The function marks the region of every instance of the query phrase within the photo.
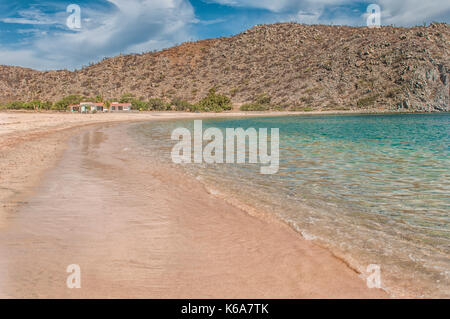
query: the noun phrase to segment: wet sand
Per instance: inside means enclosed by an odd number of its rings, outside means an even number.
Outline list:
[[[18,191],[21,199],[14,208],[4,212],[3,224],[0,228],[0,298],[260,298],[388,298],[384,291],[367,288],[364,279],[328,251],[306,240],[286,225],[275,221],[252,216],[208,192],[201,183],[187,176],[183,172],[137,154],[133,142],[127,135],[127,124],[104,124],[70,130],[59,134],[58,140],[53,140],[55,151],[46,171],[37,178],[39,183],[33,187],[29,184],[28,191]],[[67,289],[67,265],[78,264],[81,268],[82,289]],[[38,150],[45,137],[27,142]]]

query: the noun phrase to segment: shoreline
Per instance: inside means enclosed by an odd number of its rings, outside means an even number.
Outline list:
[[[48,134],[72,128],[85,126],[93,124],[119,123],[122,122],[142,122],[156,120],[201,119],[245,117],[260,117],[326,115],[390,115],[413,114],[444,114],[450,112],[405,112],[401,111],[377,110],[366,111],[362,110],[328,111],[313,111],[309,112],[301,111],[287,111],[283,112],[277,111],[251,112],[237,111],[217,113],[194,113],[170,111],[171,112],[145,112],[84,114],[65,112],[43,111],[0,110],[0,149],[5,146],[14,145],[17,139],[20,141],[25,141],[33,138],[35,134]],[[19,117],[17,121],[15,116]],[[5,142],[9,139],[9,143]]]
[[[338,298],[345,297],[349,297],[354,298],[366,296],[368,297],[385,298],[390,297],[383,292],[375,290],[370,290],[365,287],[365,283],[363,281],[349,266],[344,263],[346,262],[338,259],[340,258],[336,256],[332,256],[331,252],[325,249],[307,241],[301,237],[301,235],[296,232],[286,224],[276,223],[264,221],[257,217],[258,223],[266,223],[265,226],[269,233],[275,230],[281,232],[280,236],[287,236],[291,238],[290,241],[294,238],[295,243],[291,243],[289,244],[302,245],[306,245],[308,251],[307,254],[312,254],[314,257],[314,251],[320,251],[319,255],[328,255],[325,259],[327,263],[331,263],[334,265],[332,269],[328,269],[329,273],[324,276],[326,277],[332,274],[331,279],[334,276],[340,277],[341,275],[345,274],[345,280],[350,282],[340,282],[340,285],[353,287],[353,288],[344,292],[339,292],[339,290],[335,290],[333,294],[327,295],[326,286],[327,285],[323,286],[324,283],[322,281],[322,287],[323,291],[318,291],[316,287],[309,287],[309,289],[315,293],[316,297],[325,298],[337,297]],[[83,125],[96,124],[92,126],[86,127],[74,126],[76,127],[67,128],[61,132],[58,133],[59,139],[55,143],[61,147],[62,145],[65,147],[59,148],[55,147],[53,157],[54,162],[50,161],[49,160],[49,164],[54,164],[46,166],[44,165],[40,167],[40,174],[46,174],[44,180],[48,180],[48,175],[55,171],[55,165],[61,165],[61,161],[63,156],[67,156],[66,147],[70,147],[66,145],[69,141],[74,139],[77,132],[79,133],[95,130],[102,126],[110,126],[110,124],[100,123],[91,123]],[[232,222],[238,225],[242,224],[241,218],[237,218],[237,216],[241,216],[239,211],[247,217],[243,218],[247,220],[244,224],[248,224],[249,220],[254,222],[254,215],[253,217],[240,209],[235,208],[231,208],[223,199],[216,199],[214,200],[209,197],[215,197],[205,189],[203,190],[208,196],[205,197],[205,194],[201,194],[201,192],[196,193],[191,197],[199,197],[203,198],[203,201],[208,202],[212,200],[220,202],[220,205],[225,205],[227,208],[220,212],[219,217],[223,217],[223,214],[228,214],[231,209],[234,213],[226,217],[232,219],[234,218],[237,219]],[[173,186],[178,185],[179,179],[178,173],[174,174],[166,170],[166,175],[160,173],[156,173],[156,179],[161,178]],[[37,177],[33,180],[39,184],[32,186],[30,182],[25,188],[30,190],[26,196],[32,199],[40,190],[41,186],[37,190],[37,185],[42,185],[42,181],[39,177],[45,175],[36,175]],[[29,143],[33,144],[45,143],[45,137],[39,136],[41,137],[31,137],[32,139],[22,143],[23,145]],[[303,294],[281,295],[281,297],[296,298],[307,297],[311,297],[316,298],[313,296],[303,295],[308,292],[304,289],[308,287],[303,287],[303,290],[299,289]],[[186,184],[194,184],[198,188],[200,183],[197,181],[190,181],[185,176],[183,180]],[[23,203],[18,203],[19,205],[10,209],[13,210],[21,209],[21,206],[27,206],[27,202]],[[170,292],[166,292],[168,297],[179,296],[183,297],[188,292],[184,291],[184,294],[178,295],[174,294],[170,294]],[[245,231],[240,232],[242,233],[236,235],[238,239],[246,238]],[[276,276],[276,282],[282,282],[287,278],[280,278],[284,276]],[[289,287],[289,291],[294,290],[300,288],[293,285]],[[262,253],[256,255],[259,256],[261,260],[264,260],[265,255]],[[198,295],[189,295],[192,297],[204,296],[200,290]],[[162,116],[154,116],[153,119],[158,120],[163,119]],[[254,295],[236,294],[239,296],[254,297]],[[258,236],[267,237],[269,234],[262,234],[260,232]],[[257,296],[268,297],[273,297],[272,295],[259,295]],[[279,247],[273,245],[272,249],[275,250],[279,249]],[[128,119],[124,122],[137,122],[134,120],[128,120]],[[199,225],[193,225],[191,230],[195,231],[195,227]],[[218,296],[227,297],[227,295],[213,295],[211,296]],[[164,118],[165,119],[174,119],[171,115],[170,117]],[[0,224],[0,232],[2,231],[1,222]],[[184,199],[187,201],[189,200],[188,196]],[[323,274],[319,277],[314,279],[320,279],[320,277],[325,275]],[[289,268],[289,263],[284,266]],[[309,269],[314,273],[315,272],[311,270],[315,268],[313,267]],[[304,250],[306,248],[304,246],[300,251]],[[295,252],[298,253],[298,249],[294,249]],[[267,265],[265,265],[264,269],[268,269]],[[288,272],[285,276],[291,276]],[[259,293],[263,293],[263,290],[259,290]],[[233,249],[237,249],[239,247],[232,247]],[[4,146],[0,150],[4,151]],[[35,170],[33,174],[38,174]],[[117,127],[116,122],[113,126]],[[143,119],[144,122],[149,119]],[[205,272],[208,273],[208,269],[205,270]],[[155,178],[155,176],[153,173],[152,177]],[[75,296],[66,296],[69,297],[77,297]],[[12,148],[11,144],[8,148]],[[105,162],[109,159],[105,158]],[[258,233],[258,231],[254,229],[255,232]],[[316,254],[315,258],[319,257]],[[195,276],[195,273],[190,274]],[[189,190],[184,189],[185,192]],[[291,269],[292,272],[296,270]],[[204,236],[208,237],[205,233]],[[306,274],[307,278],[308,276],[307,272]],[[251,238],[249,239],[246,240],[252,240]],[[180,281],[179,277],[177,280]],[[0,139],[2,136],[0,134]],[[210,233],[210,235],[215,236]],[[270,265],[272,267],[275,265]],[[286,293],[286,290],[283,292]],[[239,114],[240,116],[243,114]],[[100,144],[103,142],[99,142]],[[21,143],[17,143],[20,145]],[[59,152],[55,150],[59,150]]]

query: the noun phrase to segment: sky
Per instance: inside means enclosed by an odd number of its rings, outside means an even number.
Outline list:
[[[444,0],[301,0],[67,0],[0,0],[0,64],[28,67],[40,70],[66,69],[73,70],[119,54],[140,53],[167,48],[188,41],[235,35],[255,25],[282,22],[294,22],[306,24],[320,24],[366,26],[368,16],[367,9],[370,4],[379,5],[381,25],[410,26],[428,24],[435,21],[450,23],[450,0]]]

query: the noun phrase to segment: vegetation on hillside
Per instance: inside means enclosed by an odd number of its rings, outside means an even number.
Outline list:
[[[69,105],[78,104],[83,101],[93,101],[92,99],[81,97],[83,96],[75,95],[72,95],[65,97],[58,101],[54,103],[52,109],[57,110],[65,110],[67,109]]]
[[[197,112],[219,112],[228,111],[232,110],[232,103],[230,98],[224,95],[218,94],[215,88],[211,88],[207,96],[198,102],[197,104],[193,105],[192,111]]]
[[[32,110],[36,111],[43,110],[48,110],[52,109],[53,105],[54,104],[48,101],[32,100],[34,101],[27,102],[19,101],[15,101],[0,105],[0,109],[22,110]]]
[[[0,103],[6,104],[15,100],[27,101],[40,100],[55,102],[52,108],[63,110],[67,104],[78,100],[67,96],[97,97],[92,100],[132,102],[134,110],[151,110],[222,111],[230,109],[231,102],[220,97],[225,94],[231,97],[233,103],[243,105],[242,110],[286,109],[291,110],[337,110],[343,108],[353,110],[372,109],[422,111],[450,111],[449,94],[450,64],[450,29],[448,24],[433,23],[428,26],[400,28],[390,26],[374,29],[362,27],[307,25],[292,23],[282,23],[270,25],[258,25],[236,36],[189,43],[158,52],[127,55],[110,58],[76,71],[54,71],[42,72],[18,67],[0,66]],[[256,100],[262,91],[271,99],[269,103]],[[210,95],[208,90],[214,86],[220,94]],[[16,103],[11,108],[25,108],[22,104]]]
[[[131,103],[132,110],[145,111],[179,111],[202,112],[220,112],[232,110],[232,103],[229,97],[217,93],[215,88],[212,88],[206,97],[202,99],[196,104],[192,104],[180,98],[173,98],[170,102],[166,102],[162,99],[158,98],[151,98],[147,101],[136,99],[133,95],[128,93],[123,95],[119,100],[120,103]],[[82,102],[103,102],[108,108],[115,99],[104,101],[100,95],[95,98],[84,97],[77,95],[70,95],[54,103],[36,100],[29,102],[14,101],[6,104],[0,105],[0,109],[21,110],[53,110],[64,111],[68,110],[69,105],[78,104]]]
[[[275,106],[271,104],[271,100],[272,98],[266,94],[262,94],[255,97],[252,103],[243,104],[240,108],[241,111],[267,111],[275,108]]]

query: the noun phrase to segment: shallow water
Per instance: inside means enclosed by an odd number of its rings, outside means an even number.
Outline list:
[[[183,165],[189,172],[206,183],[211,188],[277,215],[297,229],[308,239],[316,239],[342,256],[363,273],[369,264],[381,265],[383,286],[395,296],[450,296],[450,216],[450,114],[412,114],[407,115],[377,115],[301,116],[203,120],[203,127],[234,128],[280,128],[280,171],[274,175],[260,175],[260,164],[201,164]],[[170,152],[175,142],[170,139],[171,131],[177,127],[193,127],[193,121],[170,121],[157,123],[141,124],[133,128],[136,138],[145,145],[148,155],[157,156],[162,161],[171,163]]]
[[[5,216],[5,225],[0,231],[0,298],[251,298],[381,298],[387,296],[381,291],[367,289],[364,283],[348,268],[324,249],[318,249],[309,242],[298,240],[299,235],[279,223],[269,223],[252,217],[206,192],[203,184],[189,178],[181,171],[139,156],[143,148],[128,137],[127,131],[130,124],[117,125],[102,125],[82,129],[68,141],[66,150],[54,167],[46,172],[40,182],[29,194],[25,194],[20,205]],[[81,289],[68,289],[68,265],[78,265]]]

